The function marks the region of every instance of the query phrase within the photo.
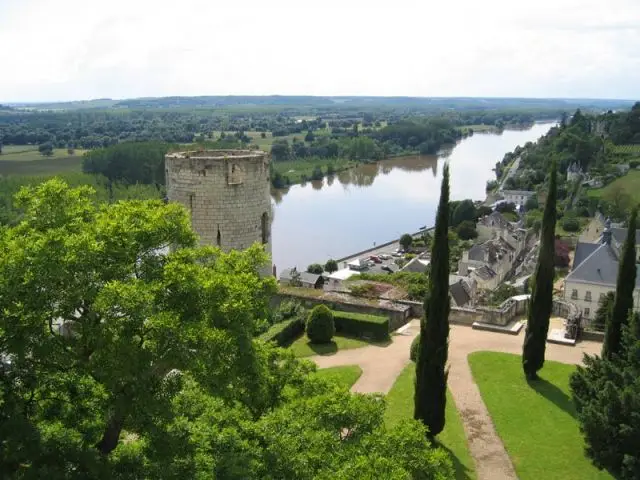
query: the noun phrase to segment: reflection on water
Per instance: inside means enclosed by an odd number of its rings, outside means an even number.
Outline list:
[[[441,161],[448,161],[451,172],[451,199],[471,198],[477,200],[484,199],[486,182],[494,177],[493,168],[505,153],[529,141],[535,141],[550,128],[551,124],[536,124],[531,129],[515,131],[507,130],[500,134],[476,134],[441,152],[436,156],[407,156],[361,165],[328,178],[271,192],[274,202],[272,231],[273,259],[278,271],[296,265],[301,269],[314,262],[323,262],[329,258],[339,258],[373,246],[374,241],[379,243],[398,238],[403,233],[417,231],[421,225],[433,225],[442,172]]]

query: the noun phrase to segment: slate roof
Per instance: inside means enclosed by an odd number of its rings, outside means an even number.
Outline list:
[[[613,227],[611,229],[612,236],[617,243],[623,245],[626,238],[627,232],[627,228]],[[640,230],[636,230],[636,244],[640,244]]]
[[[449,291],[457,306],[463,306],[470,302],[470,297],[463,285],[462,280],[461,281],[454,283],[449,286]]]
[[[615,287],[617,279],[618,269],[618,259],[614,250],[609,244],[594,244],[597,248],[579,264],[575,264],[574,268],[570,274],[566,277],[566,282],[584,283],[601,285]],[[636,275],[636,288],[640,287],[640,276]]]
[[[509,221],[498,211],[495,211],[490,214],[480,219],[478,222],[488,227],[494,227],[509,228],[511,225]]]
[[[496,276],[496,272],[494,271],[489,267],[485,265],[481,267],[474,270],[474,273],[482,279],[484,280],[488,280]]]
[[[321,275],[314,274],[307,272],[301,272],[299,277],[300,281],[304,284],[309,284],[315,286],[320,278],[321,278]]]
[[[575,250],[572,268],[573,271],[579,265],[597,249],[601,244],[595,243],[588,243],[578,242]]]
[[[430,260],[423,260],[416,257],[407,263],[402,269],[402,271],[412,272],[417,273],[423,273],[427,271]]]
[[[294,268],[284,269],[281,272],[279,278],[281,281],[286,280],[284,281],[289,281],[293,279],[293,273],[297,271],[295,267]]]

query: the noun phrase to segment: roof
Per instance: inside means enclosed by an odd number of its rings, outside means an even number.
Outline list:
[[[463,281],[461,280],[458,282],[454,283],[449,286],[449,291],[457,306],[462,306],[467,304],[471,299],[469,295],[463,285]]]
[[[294,272],[297,272],[295,267],[291,268],[282,270],[279,277],[280,280],[292,280]]]
[[[407,272],[422,273],[426,272],[430,262],[429,260],[420,259],[418,258],[414,258],[407,263],[401,270]]]
[[[530,191],[510,190],[503,190],[502,193],[504,195],[514,195],[531,196],[535,195],[535,191]]]
[[[329,275],[328,277],[329,279],[340,280],[345,280],[355,275],[359,275],[359,272],[349,269],[342,269],[337,271],[336,271]]]
[[[302,283],[306,283],[310,284],[315,285],[321,277],[321,275],[314,274],[307,272],[301,272],[299,278],[299,279]]]
[[[493,213],[481,218],[478,222],[488,227],[494,227],[509,228],[511,225],[509,221],[498,211],[491,212]]]
[[[614,250],[609,244],[600,244],[594,251],[575,268],[572,271],[566,278],[566,282],[584,283],[602,285],[613,287],[616,285],[618,270],[618,260]],[[640,276],[636,275],[636,288],[640,287]]]
[[[601,244],[595,243],[588,243],[578,242],[576,246],[572,268],[573,271],[579,265],[597,249]]]
[[[617,243],[623,245],[626,238],[627,232],[627,228],[613,227],[611,229],[612,236]],[[635,239],[636,244],[640,244],[640,230],[636,230],[636,241]]]
[[[478,268],[473,271],[477,276],[484,280],[488,280],[496,276],[496,273],[489,267],[485,265],[483,266]]]

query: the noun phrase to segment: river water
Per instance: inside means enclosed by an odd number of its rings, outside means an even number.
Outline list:
[[[433,226],[438,201],[443,165],[446,160],[450,164],[451,200],[471,199],[484,201],[486,182],[496,178],[492,170],[504,154],[529,141],[535,141],[546,133],[553,124],[539,123],[526,130],[506,130],[500,134],[476,134],[460,141],[453,149],[435,156],[407,156],[362,165],[321,181],[292,186],[287,190],[277,190],[272,193],[273,203],[272,244],[273,262],[279,272],[294,265],[303,270],[312,262],[324,263],[329,258],[340,258],[397,238],[405,233],[418,231],[421,226]]]

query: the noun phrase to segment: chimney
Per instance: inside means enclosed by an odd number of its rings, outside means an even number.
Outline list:
[[[607,218],[605,222],[605,223],[602,235],[602,243],[605,244],[610,245],[611,243],[612,232],[611,231],[611,222],[609,218]]]

